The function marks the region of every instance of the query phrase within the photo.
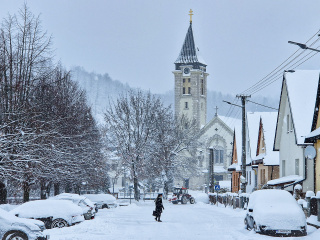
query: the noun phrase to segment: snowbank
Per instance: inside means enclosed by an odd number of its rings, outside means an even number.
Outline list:
[[[0,208],[4,210],[9,212],[10,211],[17,207],[17,205],[3,204],[1,206],[0,204]]]
[[[188,190],[189,194],[193,195],[191,196],[195,198],[196,203],[200,203],[200,202],[202,203],[209,204],[209,198],[208,194],[201,192],[197,191],[193,191],[189,190],[189,192]]]

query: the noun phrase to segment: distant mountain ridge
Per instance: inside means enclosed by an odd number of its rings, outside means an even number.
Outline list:
[[[72,78],[78,83],[80,87],[86,91],[89,104],[91,106],[93,114],[98,123],[103,124],[104,122],[104,114],[109,105],[109,101],[116,100],[119,94],[129,91],[132,87],[117,80],[113,80],[107,73],[102,75],[93,72],[89,73],[83,68],[78,66],[72,68],[71,71]],[[218,114],[224,116],[239,118],[241,117],[241,107],[232,107],[222,100],[233,102],[235,100],[235,96],[215,91],[208,90],[207,99],[207,122],[214,117],[216,110],[216,105],[218,108]],[[274,108],[278,108],[279,99],[275,98],[269,98],[257,95],[259,96],[254,96],[249,100]],[[165,93],[156,95],[160,97],[165,105],[167,106],[171,105],[172,109],[174,109],[174,91],[170,90]],[[247,111],[255,112],[258,111],[266,112],[277,111],[248,102],[246,107]],[[241,103],[238,99],[237,105],[241,105]]]

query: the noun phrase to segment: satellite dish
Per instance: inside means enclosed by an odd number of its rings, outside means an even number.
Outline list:
[[[304,154],[306,158],[310,159],[314,159],[316,156],[316,149],[312,146],[307,146],[305,149],[305,150]]]

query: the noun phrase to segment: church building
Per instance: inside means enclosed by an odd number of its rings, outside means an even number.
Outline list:
[[[234,126],[235,123],[224,117],[218,116],[217,109],[214,118],[207,123],[207,78],[209,74],[207,72],[207,65],[201,57],[199,49],[195,44],[192,26],[192,17],[193,13],[190,9],[190,24],[180,53],[175,63],[174,77],[175,109],[175,115],[180,116],[184,115],[190,119],[195,119],[199,130],[199,140],[202,146],[198,149],[197,156],[199,171],[198,176],[185,176],[181,179],[175,179],[175,184],[196,190],[200,190],[208,189],[211,182],[215,182],[215,184],[220,184],[225,183],[230,189],[231,185],[231,176],[228,172],[227,169],[231,162]],[[230,122],[228,126],[225,122]],[[213,176],[214,181],[210,180]]]

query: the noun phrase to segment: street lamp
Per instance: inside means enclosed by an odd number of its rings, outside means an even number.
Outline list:
[[[288,41],[288,43],[299,46],[300,48],[305,49],[312,50],[313,51],[320,52],[320,50],[313,48],[308,47],[306,44],[299,43],[291,41]]]

